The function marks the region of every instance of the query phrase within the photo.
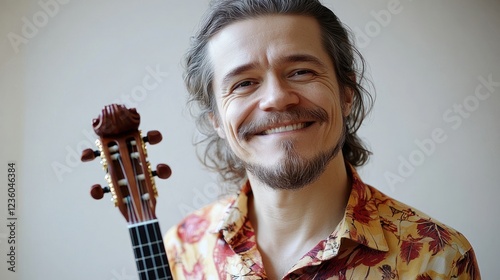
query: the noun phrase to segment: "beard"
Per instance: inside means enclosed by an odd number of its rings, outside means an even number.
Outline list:
[[[282,143],[285,150],[285,155],[281,161],[275,166],[267,166],[245,162],[243,164],[247,171],[251,173],[261,181],[270,187],[277,190],[297,190],[315,181],[325,171],[326,167],[331,160],[336,157],[342,148],[345,138],[344,133],[341,138],[335,145],[327,150],[321,152],[312,158],[308,159],[301,156],[297,153],[291,141]]]
[[[281,148],[286,152],[282,159],[277,165],[271,166],[265,166],[261,164],[250,163],[240,159],[245,169],[263,183],[273,189],[280,190],[296,190],[302,188],[318,179],[325,170],[330,161],[338,155],[344,144],[346,132],[345,118],[342,123],[342,131],[338,141],[320,152],[316,155],[310,158],[305,158],[298,153],[294,146],[294,142],[290,140],[281,143]],[[320,122],[327,122],[327,117],[319,117]],[[326,112],[318,112],[317,116],[321,115],[325,116]],[[299,109],[299,115],[308,113]],[[278,119],[281,117],[275,117],[273,122]],[[241,135],[243,139],[247,133]]]

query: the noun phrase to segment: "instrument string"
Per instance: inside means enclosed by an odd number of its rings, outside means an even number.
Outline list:
[[[130,157],[135,176],[135,182],[139,189],[139,193],[147,196],[146,187],[144,183],[145,177],[140,180],[138,175],[145,175],[143,170],[140,168],[141,164],[140,162],[139,149],[136,141],[131,141],[130,146],[131,150]],[[148,247],[150,253],[150,257],[153,264],[155,277],[154,279],[159,279],[158,270],[156,269],[158,266],[156,262],[156,256],[153,243],[151,239],[150,224],[144,226],[144,231],[145,237],[147,241],[146,244]],[[141,196],[141,207],[146,218],[146,220],[150,220],[151,216],[150,209],[147,204],[149,197]],[[155,235],[154,241],[155,239],[156,246],[158,246],[158,240],[156,233],[153,228]],[[145,272],[146,279],[149,279],[149,273]]]

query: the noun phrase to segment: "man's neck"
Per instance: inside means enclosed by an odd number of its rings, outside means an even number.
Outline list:
[[[258,245],[270,279],[279,279],[306,253],[314,247],[317,243],[326,238],[331,234],[343,217],[350,192],[350,178],[346,170],[343,158],[340,153],[336,158],[332,159],[319,179],[308,185],[296,190],[276,190],[258,181],[249,174],[249,178],[253,193],[249,201],[249,218],[256,232]]]

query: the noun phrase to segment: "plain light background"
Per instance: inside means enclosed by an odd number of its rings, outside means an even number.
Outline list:
[[[100,279],[109,280],[138,279],[125,220],[107,198],[97,202],[88,195],[90,186],[96,183],[105,184],[99,162],[79,163],[80,150],[94,145],[91,119],[97,116],[104,105],[117,102],[136,107],[142,118],[141,130],[160,130],[164,136],[162,143],[148,148],[151,164],[166,163],[172,167],[173,175],[168,181],[156,180],[159,191],[157,211],[163,233],[187,213],[216,198],[218,179],[199,164],[192,144],[196,129],[185,105],[186,98],[180,61],[198,22],[208,4],[207,0],[97,1],[42,0],[38,1],[0,0],[0,19],[1,166],[0,177],[0,279]],[[383,0],[325,0],[325,4],[333,9],[356,34],[358,44],[368,63],[368,74],[376,89],[376,104],[360,133],[374,153],[369,163],[360,170],[364,180],[387,194],[419,209],[462,232],[474,246],[484,279],[494,279],[497,274],[499,218],[500,144],[500,2],[496,0],[443,0],[439,1]],[[8,233],[7,228],[7,163],[12,161],[17,165],[17,194],[16,273],[7,272]],[[142,87],[145,79],[156,82],[154,86]],[[493,81],[489,87],[482,86],[481,79]]]

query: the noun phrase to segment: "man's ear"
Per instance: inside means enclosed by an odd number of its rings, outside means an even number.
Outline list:
[[[220,124],[220,118],[214,114],[217,114],[213,112],[210,112],[209,115],[210,123],[211,121],[212,125],[216,131],[219,136],[220,137],[224,139],[225,139],[225,133],[222,126]]]
[[[352,108],[354,96],[354,89],[353,89],[349,87],[345,87],[343,91],[343,104],[342,108],[343,112],[343,116],[345,117],[349,116],[350,113]]]

